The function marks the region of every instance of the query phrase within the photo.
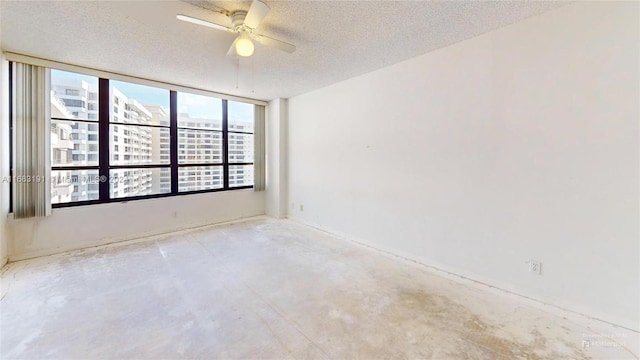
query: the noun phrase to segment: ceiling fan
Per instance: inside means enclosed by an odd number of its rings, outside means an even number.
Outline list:
[[[270,10],[269,6],[259,0],[253,0],[253,1],[248,11],[238,10],[231,12],[224,10],[219,12],[231,18],[231,27],[180,14],[175,17],[180,20],[195,24],[229,32],[237,33],[238,35],[227,52],[227,56],[232,56],[237,55],[245,57],[251,56],[254,52],[254,47],[253,40],[264,45],[272,47],[288,53],[292,53],[296,50],[296,46],[255,32],[260,23]]]

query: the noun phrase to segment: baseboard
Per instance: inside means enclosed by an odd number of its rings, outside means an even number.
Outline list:
[[[256,216],[244,217],[232,219],[216,221],[198,224],[188,224],[179,228],[169,230],[155,231],[143,234],[138,234],[125,238],[112,238],[99,241],[94,241],[90,243],[81,243],[70,246],[27,252],[9,257],[8,263],[12,263],[42,257],[58,255],[62,255],[81,250],[97,249],[109,246],[127,245],[154,240],[169,236],[173,236],[197,230],[226,225],[267,218],[265,214]]]
[[[428,272],[451,280],[460,283],[504,296],[510,297],[530,306],[540,309],[557,316],[567,318],[589,326],[591,325],[636,333],[640,333],[640,324],[621,324],[615,321],[607,320],[604,316],[593,315],[570,309],[571,304],[560,304],[556,302],[527,295],[509,286],[485,279],[480,279],[472,274],[467,274],[457,269],[453,269],[441,264],[431,264],[420,258],[410,254],[402,253],[394,249],[374,246],[345,234],[329,231],[318,225],[294,216],[287,216],[287,220],[307,226],[332,236],[370,249],[380,253],[415,265]]]

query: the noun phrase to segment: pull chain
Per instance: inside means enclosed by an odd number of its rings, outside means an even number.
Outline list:
[[[256,92],[255,91],[254,83],[255,69],[255,61],[253,57],[252,56],[251,63],[251,85],[252,93]]]
[[[240,60],[241,59],[237,58],[236,69],[236,82],[235,86],[237,90],[238,88],[239,71],[240,64]]]

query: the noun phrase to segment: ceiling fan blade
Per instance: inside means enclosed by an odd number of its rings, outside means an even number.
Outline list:
[[[199,19],[184,15],[178,14],[180,15],[176,15],[176,18],[183,21],[188,22],[199,25],[219,30],[234,32],[234,30],[228,27],[214,23]]]
[[[269,6],[259,0],[253,0],[249,10],[245,18],[244,23],[247,26],[253,29],[257,28],[260,23],[270,10]]]
[[[235,47],[236,43],[240,37],[241,36],[237,36],[231,45],[226,55],[226,56],[231,57],[236,57],[238,56],[236,52]]]
[[[296,51],[296,46],[270,37],[264,35],[254,34],[253,36],[254,40],[264,45],[275,48],[288,53],[292,53]]]

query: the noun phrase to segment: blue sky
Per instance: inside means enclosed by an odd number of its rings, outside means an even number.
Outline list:
[[[179,92],[178,95],[178,113],[187,113],[193,118],[221,119],[222,115],[222,102],[220,99],[211,97]],[[117,89],[128,97],[137,100],[140,104],[155,105],[160,105],[169,110],[169,90],[130,83],[120,81],[112,80],[110,85]],[[244,119],[249,120],[253,120],[254,105],[250,104],[231,101],[228,102],[229,119],[232,121]],[[95,77],[52,69],[51,71],[52,83],[56,83],[56,79],[66,78],[79,79],[97,85],[98,79]]]
[[[63,71],[54,69],[51,69],[52,84],[53,83],[55,83],[56,78],[67,78],[78,79],[83,80],[89,83],[95,84],[97,87],[98,81],[96,77],[73,73]]]
[[[169,90],[157,88],[147,86],[112,80],[110,83],[111,87],[117,89],[129,98],[137,100],[140,104],[155,105],[160,105],[169,110]]]

